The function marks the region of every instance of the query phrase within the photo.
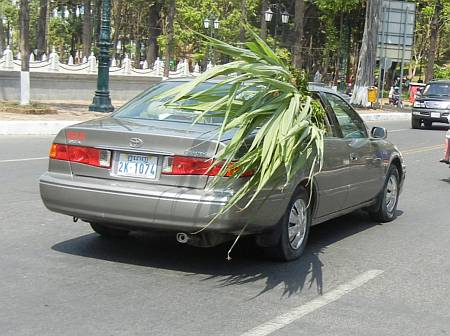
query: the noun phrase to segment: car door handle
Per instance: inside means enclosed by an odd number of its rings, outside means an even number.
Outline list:
[[[358,161],[359,158],[357,154],[353,153],[351,153],[350,156],[350,160],[353,161]]]

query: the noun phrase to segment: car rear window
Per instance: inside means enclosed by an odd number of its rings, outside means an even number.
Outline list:
[[[158,98],[160,94],[184,83],[184,82],[168,81],[157,85],[141,94],[118,110],[113,116],[117,118],[122,118],[144,120],[152,120],[171,121],[191,123],[195,121],[200,112],[181,109],[168,108],[164,104],[170,99],[168,98],[162,100]],[[215,116],[213,112],[211,113],[198,122],[200,123],[211,124],[220,124],[223,119]],[[219,89],[214,93],[218,98],[223,97],[229,88],[224,86]],[[194,93],[212,86],[212,83],[202,83],[194,91]],[[187,100],[182,103],[189,105],[196,102],[193,100]]]
[[[448,83],[432,83],[427,85],[424,91],[424,95],[429,96],[450,96],[450,82]]]

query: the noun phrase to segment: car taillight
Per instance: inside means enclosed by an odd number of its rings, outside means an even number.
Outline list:
[[[100,167],[109,168],[111,165],[111,152],[107,150],[99,149],[90,147],[78,146],[67,145],[61,144],[52,144],[49,156],[53,159],[73,162],[85,164],[93,166]]]
[[[167,175],[196,175],[217,176],[222,168],[223,164],[218,164],[211,168],[213,164],[212,159],[199,158],[193,157],[189,157],[176,156],[172,157],[167,157],[163,164],[162,174]],[[237,168],[231,163],[229,166],[225,175],[227,177],[232,176],[236,172]],[[253,171],[248,171],[241,175],[241,177],[248,177],[253,175]]]

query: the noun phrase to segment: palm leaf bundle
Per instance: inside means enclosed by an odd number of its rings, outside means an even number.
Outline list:
[[[286,186],[299,171],[308,167],[315,167],[316,162],[322,163],[323,148],[324,120],[325,114],[319,103],[308,94],[305,77],[299,71],[289,68],[261,38],[248,28],[252,37],[251,41],[245,44],[246,48],[235,47],[219,40],[202,35],[214,49],[232,58],[232,62],[214,67],[202,74],[192,81],[168,91],[162,97],[171,97],[165,105],[198,112],[197,122],[209,115],[223,118],[219,131],[219,143],[224,133],[231,130],[236,130],[233,136],[217,153],[214,162],[222,167],[218,175],[212,182],[214,184],[233,167],[232,181],[240,180],[241,187],[236,191],[218,216],[245,200],[242,208],[246,208],[256,199],[260,192],[281,175]],[[214,78],[214,84],[199,91],[199,85]],[[249,178],[241,179],[249,170],[253,173]],[[308,172],[311,179],[317,171],[311,170]],[[216,93],[218,89],[222,89],[223,95],[219,97]]]

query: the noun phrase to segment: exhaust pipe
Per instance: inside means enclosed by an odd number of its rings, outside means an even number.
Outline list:
[[[186,244],[190,240],[190,236],[189,238],[188,234],[184,233],[177,233],[176,238],[177,242],[181,243],[182,244]]]

